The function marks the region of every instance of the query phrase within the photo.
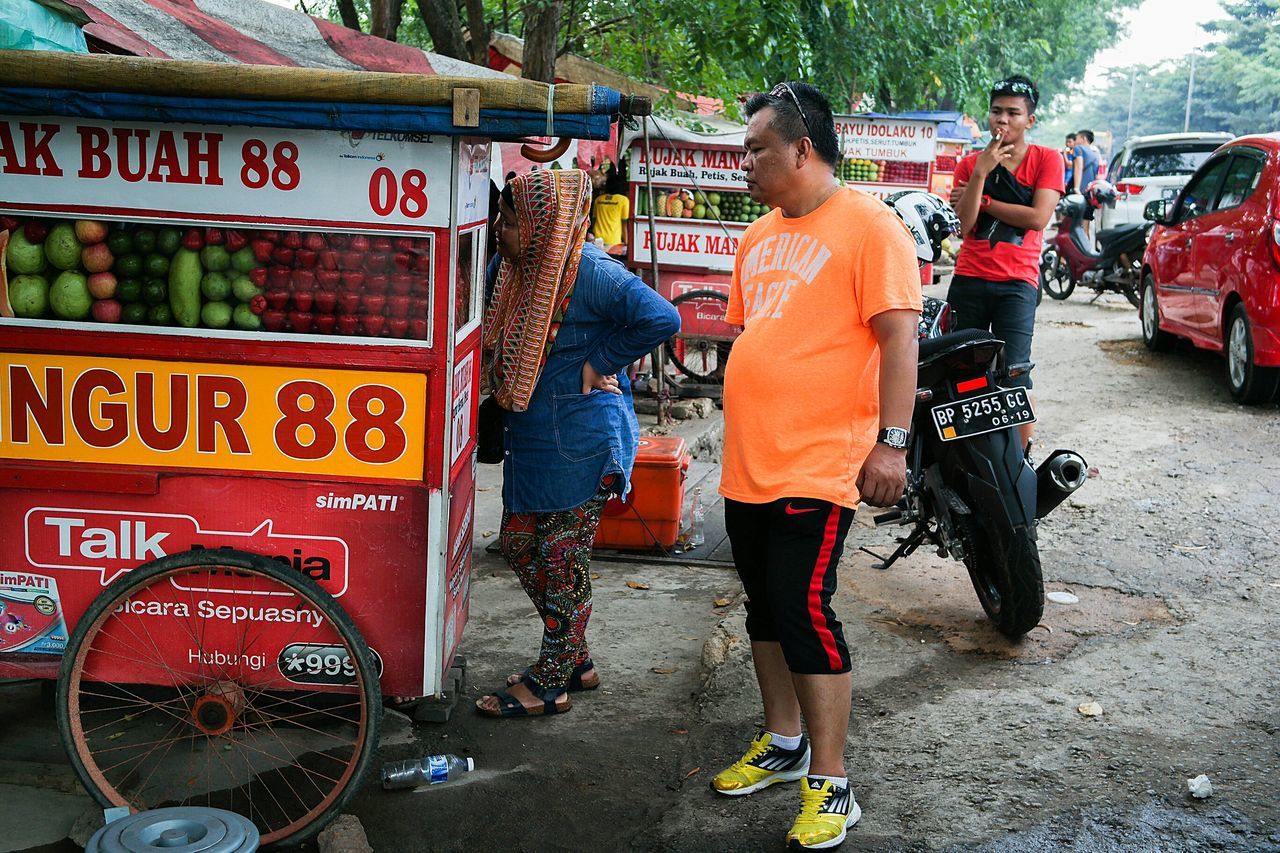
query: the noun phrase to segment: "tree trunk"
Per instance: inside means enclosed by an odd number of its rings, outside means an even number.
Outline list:
[[[403,0],[371,0],[370,11],[370,34],[391,41],[396,41],[398,28],[401,21]]]
[[[434,52],[464,61],[471,61],[463,35],[457,7],[451,0],[416,0],[420,15],[431,37]]]
[[[338,8],[343,25],[358,32],[362,32],[358,15],[354,4],[354,0],[338,0]]]
[[[558,45],[558,32],[563,0],[539,0],[526,14],[522,78],[550,83],[555,80],[555,63]]]
[[[483,0],[466,0],[471,60],[475,64],[488,67],[489,63],[489,56],[490,28],[486,19]]]

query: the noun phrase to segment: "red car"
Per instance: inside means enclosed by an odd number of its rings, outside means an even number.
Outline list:
[[[1227,377],[1232,397],[1243,403],[1262,403],[1274,399],[1280,382],[1280,133],[1239,137],[1216,150],[1195,173],[1174,201],[1159,200],[1148,203],[1143,216],[1156,222],[1144,255],[1140,313],[1144,343],[1153,351],[1167,348],[1175,336],[1226,356]]]

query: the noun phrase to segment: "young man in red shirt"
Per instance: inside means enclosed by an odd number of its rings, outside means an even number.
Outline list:
[[[1037,299],[1038,273],[1043,234],[1064,187],[1064,161],[1058,150],[1026,142],[1025,133],[1034,125],[1039,93],[1032,81],[1021,75],[1013,75],[995,84],[990,95],[989,126],[993,139],[983,150],[970,153],[957,165],[952,199],[961,222],[963,239],[947,299],[958,316],[958,327],[987,330],[1004,341],[1007,364],[1029,363]],[[1009,380],[1010,384],[1032,388],[1029,374]],[[1020,427],[1023,442],[1031,441],[1033,424]]]

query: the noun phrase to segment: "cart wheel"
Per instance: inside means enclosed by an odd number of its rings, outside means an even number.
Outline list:
[[[128,806],[138,810],[187,805],[222,808],[247,816],[260,830],[263,844],[300,841],[319,831],[352,798],[375,756],[381,716],[377,663],[349,616],[319,584],[278,561],[252,554],[220,549],[173,554],[142,566],[114,581],[96,598],[70,635],[58,682],[57,713],[62,740],[78,776],[90,794],[103,806]]]
[[[715,290],[696,290],[679,295],[672,300],[672,304],[680,311],[682,322],[682,331],[665,343],[666,356],[678,371],[694,382],[706,384],[723,384],[725,367],[732,345],[731,341],[700,335],[699,322],[689,322],[691,308],[696,315],[700,303],[714,302],[719,304],[707,307],[716,315],[714,321],[721,321],[727,309],[728,297]],[[687,303],[693,303],[681,309]]]

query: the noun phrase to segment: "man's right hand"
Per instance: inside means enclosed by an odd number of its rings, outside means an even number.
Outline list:
[[[974,174],[988,175],[996,166],[1005,164],[1012,158],[1014,151],[1014,143],[1003,143],[1001,135],[993,134],[992,139],[979,155],[975,163]]]
[[[958,203],[967,185],[967,182],[955,182],[950,194],[950,202],[953,207]]]

